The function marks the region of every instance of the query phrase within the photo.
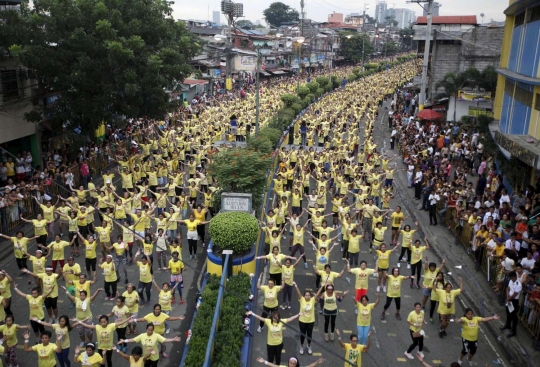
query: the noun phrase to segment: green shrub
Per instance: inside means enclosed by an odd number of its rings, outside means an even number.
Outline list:
[[[292,94],[283,94],[282,96],[281,94],[281,99],[284,103],[286,107],[291,107],[296,101],[296,96]]]
[[[357,80],[358,76],[354,74],[350,74],[352,75],[347,76],[347,82],[352,82],[356,80]]]
[[[306,84],[306,85],[309,89],[312,94],[316,93],[316,92],[319,87],[318,83],[314,81],[311,82]]]
[[[330,92],[332,89],[332,83],[329,81],[324,88],[325,92]]]
[[[328,85],[329,81],[329,78],[327,77],[321,76],[316,78],[316,81],[320,88],[324,88]]]
[[[243,253],[251,249],[257,239],[259,228],[257,219],[249,213],[239,212],[224,212],[218,214],[210,220],[209,229],[209,233],[215,245],[224,250],[233,250],[235,254]]]
[[[244,339],[244,332],[241,326],[245,315],[244,302],[248,300],[250,294],[251,280],[248,274],[240,273],[229,279],[223,301],[221,312],[219,328],[216,337],[213,365],[217,367],[240,367],[240,354]]]
[[[259,136],[255,137],[254,135],[250,135],[247,139],[247,148],[264,154],[269,154],[273,152],[274,148],[274,146],[270,140],[265,136],[261,136],[259,133]]]
[[[295,116],[299,114],[303,109],[303,106],[299,103],[294,103],[291,107],[295,112]]]
[[[272,147],[276,147],[276,146],[280,139],[282,134],[282,130],[274,128],[268,126],[260,130],[259,134],[259,136],[264,137],[265,137],[272,143]]]
[[[314,102],[316,97],[315,94],[311,93],[306,96],[306,98],[311,102],[309,103],[313,103]]]
[[[366,63],[364,66],[366,70],[368,70],[377,69],[379,65],[380,64],[374,63]]]
[[[352,72],[354,73],[352,74],[359,75],[361,73],[361,69],[357,68],[353,68]]]
[[[324,93],[324,89],[322,88],[318,88],[317,91],[317,97],[321,97]]]
[[[305,98],[306,95],[309,94],[310,90],[308,87],[304,86],[300,86],[297,93],[300,98],[301,99]]]
[[[192,331],[192,336],[189,343],[189,347],[185,361],[185,367],[200,367],[202,361],[204,361],[207,346],[210,335],[214,312],[218,296],[220,279],[213,274],[207,281],[206,285],[202,293],[202,297],[203,301],[197,310],[191,331]]]

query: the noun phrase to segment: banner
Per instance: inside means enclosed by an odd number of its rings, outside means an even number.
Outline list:
[[[213,77],[215,78],[219,78],[221,75],[221,70],[219,69],[212,69],[213,73]]]
[[[248,66],[250,66],[255,65],[256,61],[256,57],[254,56],[241,56],[241,65]]]
[[[479,91],[472,91],[458,90],[458,100],[467,101],[490,101],[491,99],[491,95],[489,92]]]
[[[310,56],[310,63],[316,63],[317,61],[317,55],[313,53]]]
[[[477,117],[480,116],[486,116],[493,117],[493,110],[490,108],[472,106],[468,106],[468,115]]]
[[[320,61],[324,61],[325,59],[325,55],[323,54],[319,54],[318,56],[318,60]]]

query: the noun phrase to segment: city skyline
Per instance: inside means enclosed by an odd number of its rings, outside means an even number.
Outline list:
[[[496,21],[503,21],[505,17],[503,12],[508,6],[508,0],[476,0],[472,2],[468,0],[438,0],[441,5],[440,15],[476,15],[480,24],[480,14],[484,13],[484,24],[492,19]],[[346,14],[355,13],[363,14],[364,2],[368,4],[367,14],[374,18],[377,0],[366,0],[362,1],[352,0],[305,0],[305,6],[306,18],[319,22],[327,21],[328,15],[333,12]],[[220,11],[220,0],[209,0],[195,4],[189,1],[181,0],[171,5],[173,9],[173,16],[177,19],[189,19],[212,20],[213,11]],[[244,13],[243,19],[254,21],[260,19],[264,22],[263,10],[276,0],[267,1],[257,0],[238,0],[237,2],[243,3]],[[405,1],[387,0],[388,8],[404,8],[414,11],[417,16],[422,15],[422,7],[416,4],[409,4]],[[286,4],[300,12],[300,0],[281,0]],[[222,17],[222,22],[226,21]]]

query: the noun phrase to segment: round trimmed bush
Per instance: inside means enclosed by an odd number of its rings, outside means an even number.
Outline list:
[[[234,254],[244,253],[250,249],[257,239],[259,227],[256,218],[250,214],[242,212],[222,212],[211,219],[209,226],[209,233],[215,245],[224,250],[233,250]]]

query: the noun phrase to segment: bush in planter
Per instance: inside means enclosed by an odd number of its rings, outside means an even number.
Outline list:
[[[329,81],[329,78],[327,77],[321,76],[316,78],[316,81],[320,88],[324,88],[328,85]]]
[[[219,214],[212,218],[209,225],[209,233],[215,245],[224,250],[232,250],[236,254],[243,253],[251,249],[252,245],[256,242],[258,234],[259,228],[257,219],[250,214],[242,212],[225,212]]]
[[[240,326],[243,322],[245,312],[244,305],[250,295],[251,279],[246,273],[239,273],[228,280],[227,287],[222,306],[219,329],[216,338],[213,366],[218,367],[240,367],[240,354],[244,339],[245,332]],[[230,327],[232,325],[239,327]]]
[[[270,127],[267,126],[260,130],[259,135],[262,137],[266,137],[272,143],[272,147],[276,147],[276,146],[280,139],[283,132],[279,129],[274,128]]]
[[[291,108],[296,112],[295,115],[297,115],[302,111],[303,107],[300,103],[294,103]]]
[[[300,86],[297,93],[300,98],[301,99],[305,98],[306,95],[309,94],[310,90],[308,87],[304,86]]]
[[[324,93],[324,89],[322,88],[318,88],[316,92],[317,97],[321,97]]]
[[[378,63],[368,63],[364,65],[364,66],[366,70],[377,69],[379,65]]]
[[[292,94],[282,94],[280,98],[284,103],[286,107],[290,107],[294,104],[296,100],[296,96]]]
[[[319,87],[318,83],[314,81],[311,82],[306,84],[310,91],[310,93],[316,93],[316,92]]]
[[[306,98],[307,99],[309,100],[309,103],[313,103],[314,102],[316,97],[315,94],[311,93],[307,95]]]

